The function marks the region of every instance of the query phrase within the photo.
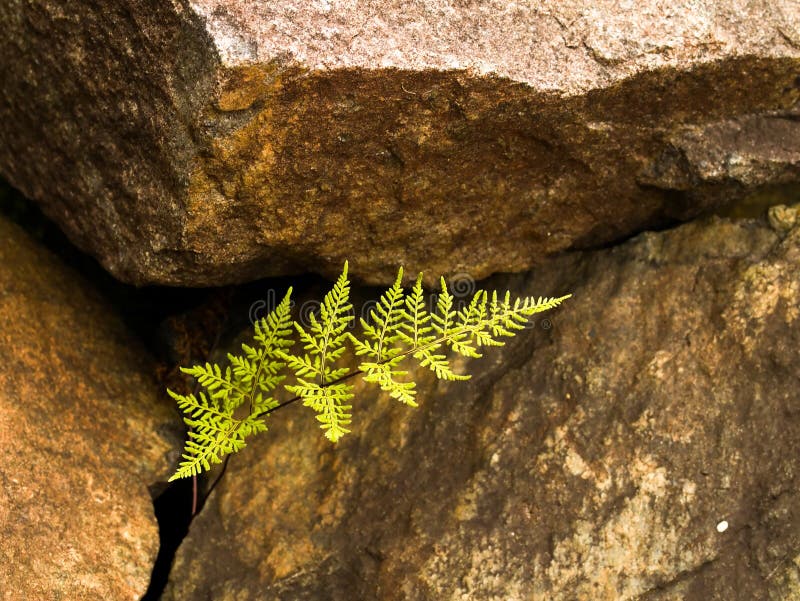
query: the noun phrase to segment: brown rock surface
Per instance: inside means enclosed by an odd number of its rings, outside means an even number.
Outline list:
[[[141,598],[147,588],[158,547],[158,531],[148,485],[169,474],[170,465],[165,455],[179,442],[160,432],[165,424],[174,423],[174,413],[156,388],[146,354],[104,303],[79,277],[34,243],[16,226],[0,219],[0,446],[3,458],[0,471],[0,598],[4,601],[58,600],[133,600]]]
[[[425,379],[419,409],[411,410],[364,391],[355,398],[353,432],[335,448],[323,440],[311,415],[296,405],[272,417],[271,431],[233,459],[223,482],[194,523],[178,554],[165,599],[266,600],[516,600],[545,599],[559,601],[790,599],[800,593],[800,229],[785,208],[775,230],[756,220],[696,222],[665,233],[647,233],[615,249],[567,256],[537,271],[536,277],[515,276],[492,284],[534,294],[575,293],[563,309],[469,368],[477,375],[468,383],[441,384]]]
[[[500,1],[319,0],[314,2],[229,0],[116,0],[108,3],[12,0],[0,4],[4,35],[0,43],[0,171],[55,219],[78,245],[92,252],[117,277],[134,283],[217,284],[305,270],[335,275],[346,256],[366,282],[390,281],[398,264],[430,273],[469,271],[476,277],[529,267],[548,253],[613,241],[652,224],[690,217],[756,185],[800,180],[800,30],[800,5],[794,0],[641,2],[585,1],[524,3]]]

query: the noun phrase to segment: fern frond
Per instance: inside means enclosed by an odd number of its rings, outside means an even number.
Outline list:
[[[402,287],[403,269],[399,269],[395,281],[370,312],[369,320],[361,319],[362,337],[356,337],[348,331],[353,320],[347,262],[342,273],[324,298],[318,314],[311,314],[307,326],[291,320],[290,290],[271,314],[256,322],[253,344],[242,344],[242,355],[228,355],[230,365],[224,368],[210,362],[183,369],[205,390],[184,396],[168,390],[177,403],[190,429],[180,464],[172,479],[194,476],[245,447],[247,438],[267,430],[266,417],[277,409],[299,400],[314,411],[326,438],[335,443],[350,432],[353,386],[346,381],[361,374],[366,382],[377,384],[389,396],[411,407],[417,407],[417,389],[402,363],[413,360],[443,380],[469,380],[470,375],[454,373],[448,358],[448,350],[469,357],[480,357],[482,347],[504,345],[503,341],[525,327],[531,315],[557,307],[570,296],[554,298],[532,297],[512,299],[508,291],[501,299],[496,292],[477,291],[467,305],[458,309],[443,277],[434,311],[426,308],[421,272],[408,295]],[[357,356],[364,358],[354,371],[336,365],[346,350],[349,339]],[[273,395],[280,386],[295,397],[279,402]],[[286,370],[294,374],[294,384],[284,384]],[[302,350],[292,353],[294,331]]]
[[[428,344],[417,349],[413,354],[414,358],[418,359],[421,367],[426,367],[433,371],[437,378],[448,381],[467,380],[472,376],[457,374],[451,370],[449,361],[444,354],[436,352],[441,348],[441,344]]]
[[[343,270],[332,290],[325,296],[320,311],[321,322],[315,323],[315,331],[318,335],[321,343],[322,355],[330,355],[335,352],[341,353],[344,349],[343,344],[347,336],[346,330],[353,320],[351,312],[352,306],[349,301],[350,284],[348,278],[348,265],[346,261]]]
[[[436,313],[431,324],[431,315],[426,311],[422,286],[422,273],[420,273],[410,295],[406,297],[401,286],[403,272],[401,268],[394,284],[381,298],[377,307],[371,314],[371,319],[377,325],[373,326],[362,320],[363,332],[368,340],[362,341],[351,335],[357,355],[367,355],[374,360],[360,363],[359,369],[365,373],[364,381],[376,383],[393,398],[413,407],[417,407],[415,383],[397,380],[409,373],[395,368],[404,357],[411,354],[419,361],[421,366],[430,368],[439,379],[452,380],[468,379],[470,376],[459,376],[451,370],[445,355],[436,352],[442,344],[433,344],[438,334],[457,348],[467,348],[458,335],[453,335],[452,329],[458,315],[452,309],[453,299],[442,279],[442,293],[439,298]],[[410,347],[403,350],[402,344]]]
[[[183,395],[168,390],[168,394],[176,401],[180,409],[186,414],[184,421],[190,428],[183,458],[176,473],[169,480],[192,476],[202,471],[210,469],[212,464],[220,463],[222,456],[238,450],[244,446],[244,441],[236,433],[240,422],[234,419],[231,411],[221,407],[215,399],[209,399],[204,393]]]
[[[266,415],[281,405],[276,399],[270,396],[265,396],[261,393],[257,393],[252,405],[253,408],[251,414],[253,416],[259,416]]]
[[[359,370],[365,373],[364,381],[376,383],[393,398],[411,406],[417,406],[414,397],[416,392],[414,382],[400,382],[395,378],[407,375],[407,372],[394,369],[400,359],[394,359],[402,350],[397,344],[408,338],[402,329],[405,316],[402,283],[403,269],[400,268],[394,284],[380,299],[376,307],[370,312],[371,324],[361,318],[362,330],[367,340],[362,341],[351,334],[350,337],[355,349],[356,355],[366,355],[374,360],[362,362],[359,366]]]
[[[237,381],[233,381],[230,366],[223,373],[219,365],[207,363],[204,365],[197,365],[190,368],[181,368],[182,372],[192,376],[208,391],[211,398],[220,402],[226,410],[232,410],[239,406],[248,393],[246,389],[242,388]]]
[[[401,351],[395,344],[403,338],[400,327],[401,321],[405,314],[404,309],[404,294],[402,286],[403,269],[400,267],[396,279],[392,287],[383,294],[375,308],[369,313],[374,326],[361,319],[364,335],[374,341],[374,346],[365,345],[357,346],[357,354],[367,354],[371,356],[379,363],[385,359],[389,359]]]
[[[539,297],[535,301],[533,296],[525,298],[520,309],[525,316],[528,316],[556,308],[566,300],[571,298],[571,294],[560,297],[552,298]]]
[[[308,331],[300,324],[294,321],[294,326],[304,344],[304,350],[309,351],[300,361],[291,361],[292,354],[281,351],[280,356],[289,362],[298,377],[312,374],[320,377],[320,385],[335,380],[344,373],[334,369],[329,365],[341,357],[345,349],[344,343],[348,336],[346,330],[353,321],[352,306],[349,301],[350,284],[348,278],[348,265],[346,261],[343,270],[332,290],[327,293],[320,308],[319,319],[313,313],[309,317],[311,327]]]
[[[251,370],[248,374],[247,382],[250,386],[248,397],[252,407],[254,397],[259,391],[266,393],[275,389],[286,377],[279,374],[285,366],[283,359],[283,350],[292,347],[294,343],[292,338],[291,301],[291,286],[282,300],[274,310],[266,317],[255,322],[255,333],[254,340],[258,343],[258,348],[252,348],[245,344],[241,345],[247,356]]]
[[[420,272],[410,295],[405,298],[405,308],[403,314],[403,320],[398,331],[403,340],[413,348],[422,347],[434,340],[435,336],[431,334],[434,328],[430,325],[431,315],[426,311],[422,283],[423,274]]]
[[[255,358],[258,362],[254,388],[251,390],[251,394],[257,390],[268,392],[274,390],[286,377],[279,374],[286,365],[282,361],[282,351],[293,346],[294,342],[292,338],[291,299],[292,288],[290,287],[279,305],[265,317],[255,323],[255,341],[260,343],[260,348],[256,351]]]
[[[437,302],[436,312],[432,314],[432,320],[431,325],[439,338],[446,340],[454,334],[453,330],[457,316],[457,313],[452,309],[453,305],[453,297],[449,292],[444,277],[440,277],[440,283],[442,289],[438,297]]]
[[[396,357],[391,360],[383,362],[365,362],[359,365],[359,369],[365,373],[364,381],[376,383],[393,398],[403,403],[413,407],[418,406],[415,400],[416,392],[416,384],[413,382],[404,382],[396,380],[399,377],[406,376],[409,372],[395,369],[402,357]]]
[[[227,367],[223,378],[219,378],[222,374],[219,366],[213,366],[217,381],[212,382],[210,377],[198,372],[198,367],[183,371],[198,378],[198,382],[211,391],[208,382],[223,390],[231,386],[235,393],[223,397],[233,411],[247,401],[252,412],[255,396],[260,393],[267,393],[275,389],[286,377],[280,374],[285,365],[279,354],[283,349],[291,347],[294,343],[291,337],[291,287],[282,300],[268,316],[255,322],[255,347],[242,343],[243,355],[227,354],[231,367]],[[207,363],[206,368],[212,368]]]
[[[182,395],[168,391],[185,415],[184,421],[190,429],[182,462],[170,480],[192,476],[222,461],[224,456],[238,451],[245,446],[245,438],[266,430],[266,425],[260,417],[278,406],[278,402],[268,394],[286,377],[280,374],[286,364],[280,360],[280,351],[291,346],[290,288],[281,303],[265,318],[255,323],[257,349],[243,343],[244,356],[227,355],[231,365],[223,370],[216,364],[208,363],[181,370],[197,379],[198,383],[208,391],[208,397],[205,393]],[[234,418],[234,412],[245,403],[249,404],[248,415],[242,419]]]
[[[431,315],[425,309],[420,274],[410,295],[405,297],[404,306],[400,311],[400,323],[396,325],[395,344],[404,343],[406,348],[390,355],[400,359],[410,355],[419,361],[420,366],[430,368],[439,379],[450,380],[466,380],[471,376],[454,373],[443,349],[448,347],[455,352],[470,358],[482,357],[478,347],[501,346],[505,343],[498,338],[514,335],[515,331],[523,329],[530,315],[555,307],[569,297],[516,299],[512,305],[509,293],[499,302],[495,291],[490,302],[487,292],[480,290],[475,293],[468,305],[459,310],[454,309],[454,299],[448,290],[445,279],[441,277],[441,292],[437,298],[436,309]],[[360,369],[367,374],[366,381],[373,381],[380,384],[382,389],[399,394],[396,387],[399,383],[390,376],[391,371],[383,370],[379,372],[377,365],[382,362],[378,357],[379,346],[352,336],[357,355],[368,355],[377,361],[361,363]],[[383,298],[403,295],[398,282]],[[366,338],[376,339],[377,328],[365,329]]]

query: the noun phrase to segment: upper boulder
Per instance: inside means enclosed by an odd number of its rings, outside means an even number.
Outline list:
[[[559,2],[346,0],[252,2],[248,0],[115,0],[110,3],[8,0],[0,6],[4,35],[0,43],[0,172],[43,207],[78,245],[94,254],[118,278],[140,284],[208,285],[307,270],[333,275],[347,256],[367,282],[390,281],[398,263],[430,273],[466,271],[479,278],[495,271],[525,269],[542,256],[559,250],[605,243],[662,221],[689,218],[755,186],[800,179],[800,6],[794,0],[639,2],[625,5],[609,0]]]

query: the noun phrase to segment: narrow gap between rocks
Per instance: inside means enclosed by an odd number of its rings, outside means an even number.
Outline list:
[[[159,551],[153,569],[149,586],[141,601],[158,601],[166,587],[174,558],[180,545],[187,534],[192,521],[196,516],[191,515],[193,484],[191,479],[181,479],[167,485],[165,489],[154,497],[154,506],[159,528]],[[202,483],[198,481],[198,488],[202,490]],[[198,505],[197,509],[198,515],[202,506]]]
[[[665,232],[691,222],[717,217],[735,220],[744,219],[766,219],[769,208],[778,205],[794,205],[800,197],[800,184],[796,183],[762,185],[735,201],[722,205],[686,220],[665,216],[653,217],[648,227],[637,229],[629,233],[612,238],[605,242],[599,243],[594,240],[595,235],[590,233],[586,238],[578,240],[565,252],[576,251],[595,251],[613,248],[624,244],[645,232]],[[687,199],[683,193],[674,192],[676,206],[686,205]]]

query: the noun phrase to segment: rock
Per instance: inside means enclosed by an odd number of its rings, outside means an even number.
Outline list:
[[[783,233],[788,233],[799,223],[800,213],[800,203],[792,206],[780,205],[775,205],[769,208],[768,213],[768,220],[772,228],[777,231]]]
[[[793,0],[640,2],[624,5],[611,0],[534,3],[361,1],[131,0],[107,3],[7,0],[0,8],[5,35],[0,43],[0,117],[5,124],[0,140],[0,172],[42,206],[79,246],[95,255],[116,277],[138,284],[210,285],[309,270],[335,277],[346,257],[366,283],[390,283],[398,264],[432,274],[466,272],[479,279],[494,272],[524,270],[554,252],[612,242],[650,226],[691,217],[762,184],[800,180],[800,32],[800,6]]]
[[[141,598],[147,588],[158,547],[158,530],[148,485],[168,475],[179,438],[168,433],[175,422],[174,412],[155,385],[147,355],[101,298],[79,276],[36,245],[18,227],[0,219],[0,448],[4,449],[0,473],[0,597],[5,601],[40,599],[132,600]]]
[[[274,414],[270,431],[236,456],[178,552],[165,599],[212,598],[216,600],[374,599],[389,600],[679,600],[786,599],[800,595],[800,356],[800,227],[779,235],[761,221],[716,219],[661,233],[648,233],[614,249],[563,256],[530,275],[496,279],[490,284],[532,294],[575,293],[565,307],[468,368],[476,376],[468,383],[437,384],[424,376],[419,409],[412,410],[360,388],[354,402],[353,432],[335,447],[323,440],[310,413],[297,405]]]

